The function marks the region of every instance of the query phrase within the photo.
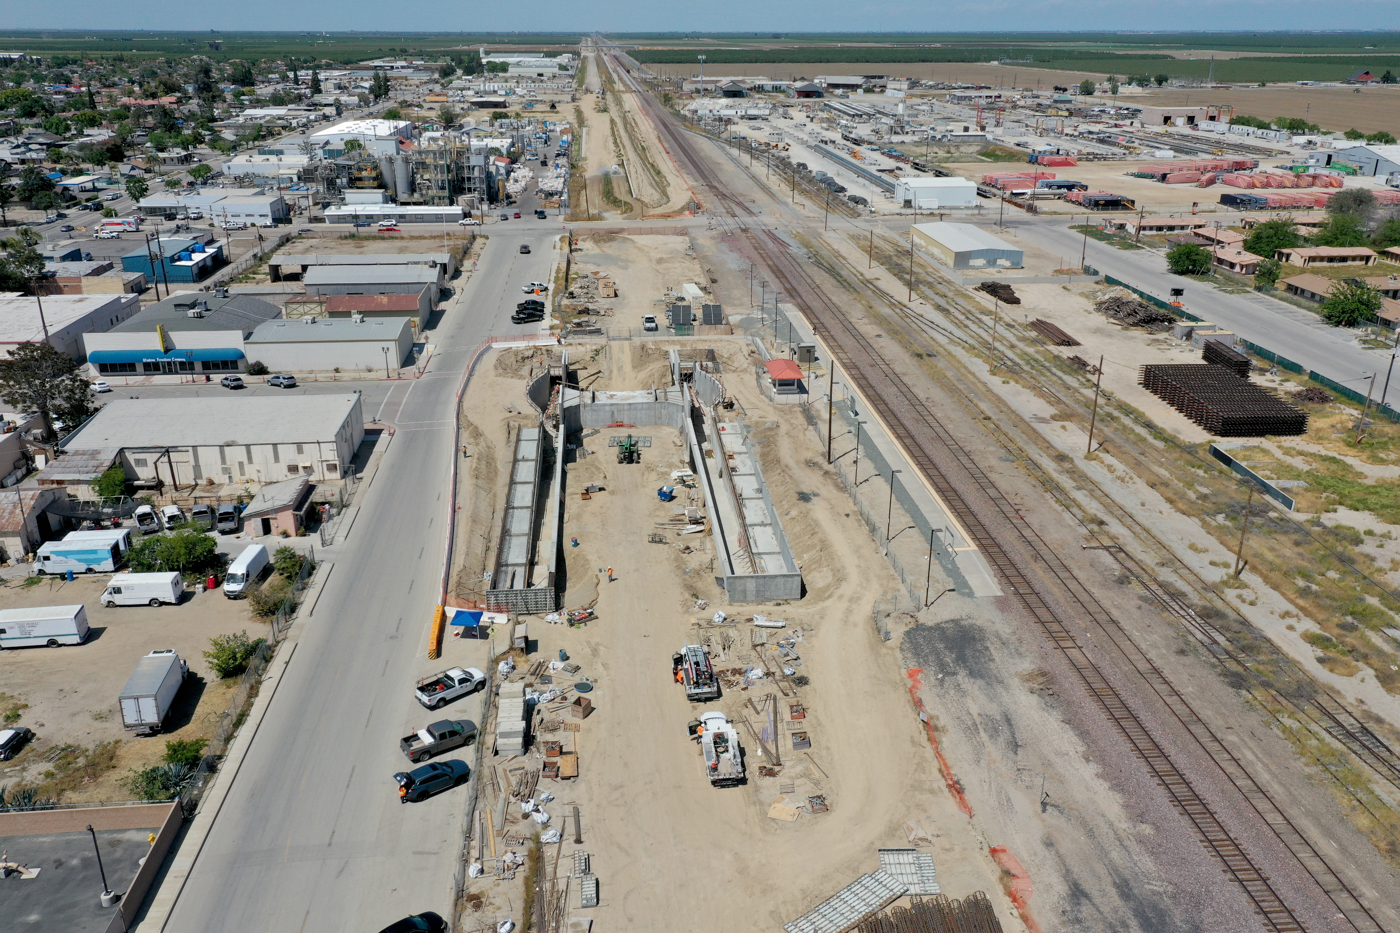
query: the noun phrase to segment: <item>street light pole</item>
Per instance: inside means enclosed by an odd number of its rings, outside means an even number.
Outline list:
[[[832,433],[834,398],[834,387],[835,367],[833,363],[829,373],[828,409],[827,430],[827,443],[826,458],[829,465],[832,461]]]
[[[861,435],[861,429],[866,422],[864,421],[857,421],[857,433],[854,463],[854,482],[858,487],[858,476],[859,458]]]
[[[103,907],[110,907],[115,905],[120,896],[112,892],[105,876],[105,872],[94,828],[90,823],[86,828],[92,839],[103,887],[100,901]]]
[[[889,486],[889,497],[887,511],[886,546],[888,548],[890,537],[890,531],[892,524],[892,512],[893,498],[895,486],[895,477],[904,471],[892,469]]]
[[[389,350],[388,346],[383,346],[382,348],[385,358],[385,362],[386,380],[390,378],[389,373]]]

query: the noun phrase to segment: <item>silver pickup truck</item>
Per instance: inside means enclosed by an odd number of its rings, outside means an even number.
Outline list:
[[[470,720],[443,720],[431,723],[424,728],[402,738],[400,745],[403,752],[411,761],[422,762],[439,753],[470,744],[477,738],[477,725]]]

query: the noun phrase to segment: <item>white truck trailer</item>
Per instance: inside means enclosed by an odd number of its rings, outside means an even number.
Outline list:
[[[0,648],[13,648],[17,647],[75,645],[83,643],[89,634],[89,626],[84,606],[79,604],[51,607],[29,607],[0,610]]]
[[[140,735],[151,735],[159,733],[188,672],[186,663],[171,648],[154,651],[142,658],[119,696],[124,728]]]

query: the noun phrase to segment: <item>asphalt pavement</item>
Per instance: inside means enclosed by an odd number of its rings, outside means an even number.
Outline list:
[[[426,659],[426,635],[440,591],[451,458],[455,455],[455,394],[472,350],[489,335],[539,334],[539,325],[511,325],[508,321],[525,281],[548,279],[560,224],[531,218],[495,227],[474,274],[429,338],[438,348],[422,379],[390,384],[379,414],[397,427],[377,474],[359,495],[358,514],[346,537],[323,552],[335,565],[310,618],[303,621],[297,649],[206,838],[184,840],[179,858],[196,858],[167,922],[161,925],[156,910],[138,929],[190,933],[340,933],[377,930],[399,918],[424,909],[448,915],[468,789],[456,788],[420,804],[400,805],[391,775],[408,767],[397,740],[434,717],[413,699],[414,682],[438,669]],[[451,704],[442,714],[476,719],[481,709],[480,695]],[[529,243],[533,253],[520,255],[520,243]],[[448,756],[471,760],[470,750]]]
[[[1123,250],[1089,238],[1086,246],[1083,235],[1057,223],[1022,223],[1017,225],[1018,235],[1032,238],[1051,253],[1077,258],[1084,249],[1086,265],[1168,301],[1171,288],[1185,288],[1183,301],[1186,311],[1363,394],[1367,391],[1370,375],[1376,373],[1373,400],[1379,403],[1392,351],[1360,347],[1354,332],[1326,325],[1317,314],[1256,292],[1230,294],[1209,285],[1169,273],[1161,253],[1151,250]],[[1392,379],[1387,396],[1392,407],[1400,408],[1400,379]]]

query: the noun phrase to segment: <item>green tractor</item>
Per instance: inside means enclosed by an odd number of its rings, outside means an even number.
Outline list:
[[[639,464],[641,460],[641,452],[639,442],[630,434],[619,442],[618,446],[617,463],[622,464]]]

